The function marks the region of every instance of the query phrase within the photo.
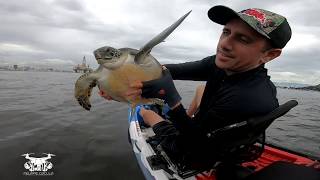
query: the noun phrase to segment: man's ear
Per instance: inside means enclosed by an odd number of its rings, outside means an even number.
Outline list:
[[[273,48],[271,49],[270,49],[265,52],[264,53],[264,57],[261,58],[261,62],[264,63],[266,63],[276,58],[281,55],[282,49],[279,49]]]

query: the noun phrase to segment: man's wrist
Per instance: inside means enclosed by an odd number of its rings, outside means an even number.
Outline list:
[[[178,106],[182,99],[178,92],[177,91],[174,86],[172,87],[175,89],[171,89],[167,96],[164,99],[167,104],[168,104],[171,109],[175,108],[174,107]]]

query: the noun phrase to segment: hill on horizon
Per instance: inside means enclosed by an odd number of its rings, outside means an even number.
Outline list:
[[[272,82],[278,87],[293,88],[299,88],[311,86],[310,84],[295,83],[287,82]]]

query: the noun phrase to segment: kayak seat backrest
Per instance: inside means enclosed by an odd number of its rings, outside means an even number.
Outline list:
[[[237,163],[243,163],[241,162],[251,161],[258,158],[264,150],[265,134],[266,129],[269,127],[274,120],[282,116],[298,104],[297,100],[290,100],[280,106],[269,113],[265,115],[248,119],[248,120],[226,126],[222,128],[213,131],[207,134],[207,137],[214,142],[214,141],[221,142],[221,139],[223,139],[225,143],[219,143],[217,146],[219,154],[217,158],[220,162],[229,161]]]

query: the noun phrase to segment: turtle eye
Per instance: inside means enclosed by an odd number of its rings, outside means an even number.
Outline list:
[[[114,56],[114,53],[112,52],[109,54],[112,56]]]

